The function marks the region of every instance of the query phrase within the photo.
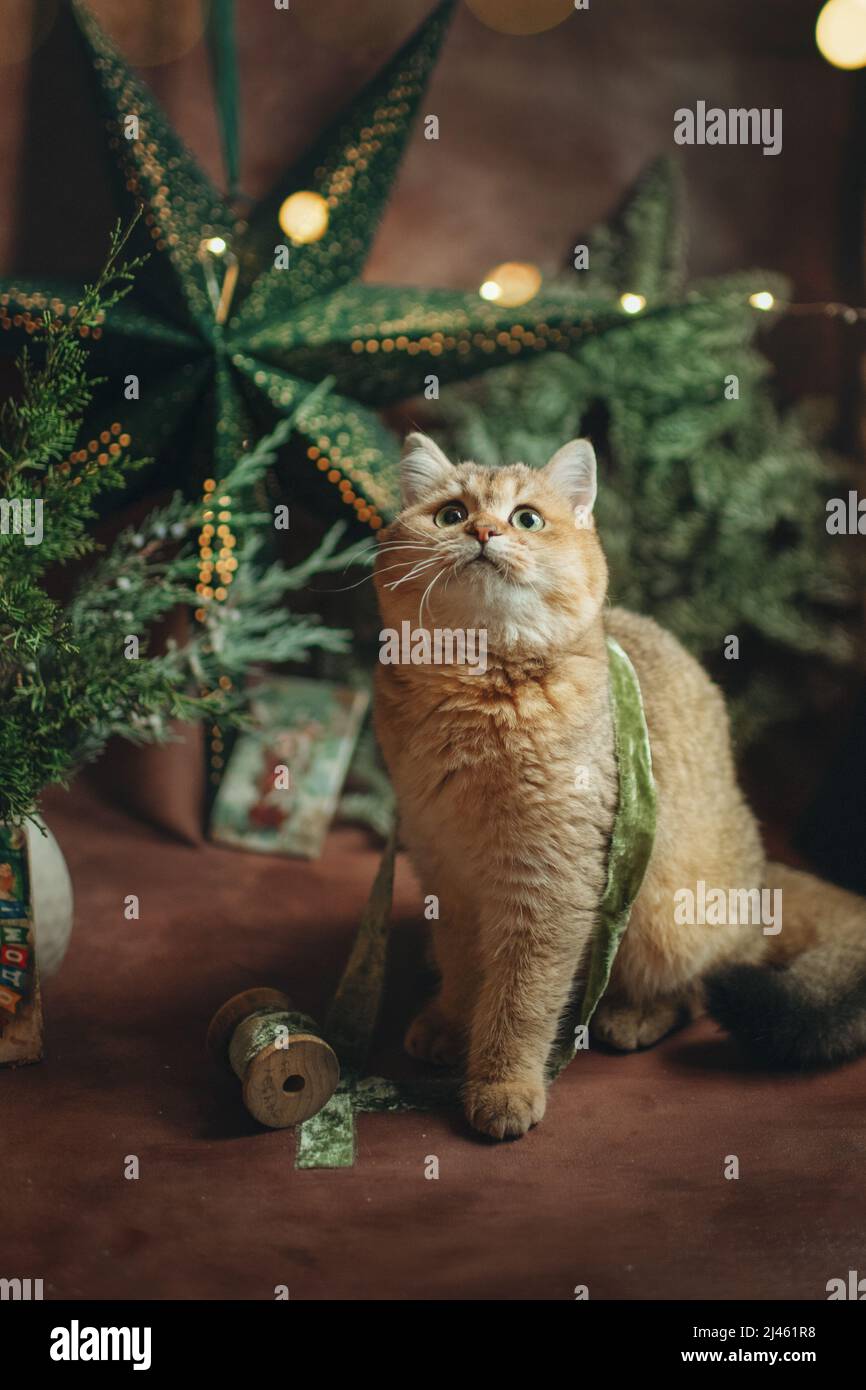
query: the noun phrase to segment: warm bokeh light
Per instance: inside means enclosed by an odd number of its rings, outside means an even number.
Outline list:
[[[758,291],[749,296],[749,304],[755,308],[764,311],[769,311],[775,306],[775,299],[772,293],[768,291]]]
[[[126,60],[136,66],[153,66],[175,61],[184,55],[201,40],[210,7],[210,0],[173,0],[169,3],[154,4],[152,0],[90,0],[90,7],[99,22],[122,51]]]
[[[226,241],[221,236],[215,236],[206,240],[204,244],[206,250],[215,255],[220,256],[226,253],[227,247]]]
[[[557,26],[575,13],[575,0],[466,0],[467,6],[481,22],[495,31],[510,35],[529,35],[545,31]]]
[[[828,0],[818,16],[815,33],[817,46],[823,57],[830,63],[840,69],[853,70],[866,65],[866,0]]]
[[[537,294],[542,282],[542,276],[537,266],[530,263],[514,262],[507,262],[496,267],[490,271],[479,289],[479,293],[482,298],[509,307],[517,307],[526,303]]]
[[[286,198],[279,209],[278,218],[280,227],[296,246],[318,241],[325,234],[329,219],[329,208],[326,199],[319,194],[311,191],[299,191]]]
[[[625,312],[631,314],[636,314],[642,311],[646,306],[646,298],[642,295],[634,293],[623,293],[620,298],[620,305]]]

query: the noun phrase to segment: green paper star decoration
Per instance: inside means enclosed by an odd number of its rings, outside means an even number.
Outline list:
[[[94,72],[110,146],[120,175],[122,200],[144,212],[135,233],[151,253],[132,293],[94,333],[94,368],[106,375],[100,422],[120,414],[138,452],[158,456],[189,489],[208,473],[222,477],[247,437],[300,406],[315,384],[332,377],[333,386],[318,409],[302,417],[304,472],[292,482],[321,514],[330,515],[338,498],[375,529],[395,510],[397,441],[381,422],[375,409],[419,393],[432,372],[443,385],[522,355],[572,348],[585,332],[602,326],[586,302],[558,285],[516,312],[471,293],[365,284],[359,279],[399,164],[409,129],[453,9],[453,0],[442,3],[313,148],[243,220],[238,219],[180,141],[143,84],[137,80],[85,7],[76,1],[73,11]],[[0,285],[0,336],[14,353],[46,304],[63,316],[80,296],[78,286],[16,282]],[[285,197],[302,189],[314,193],[327,205],[327,227],[321,239],[288,247],[277,217]],[[140,381],[140,399],[128,401],[129,385],[130,375]],[[623,318],[608,302],[603,317]]]

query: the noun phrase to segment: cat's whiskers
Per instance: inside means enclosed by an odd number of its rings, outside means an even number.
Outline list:
[[[373,542],[373,548],[382,551],[392,548],[397,548],[411,545],[413,546],[422,544],[429,548],[434,548],[433,542],[429,538],[425,541],[418,539],[410,541],[403,541],[393,540],[377,542]]]
[[[423,626],[423,611],[425,602],[430,592],[437,581],[447,569],[447,564],[443,566],[434,577],[422,596],[419,608],[418,622],[419,628]]]
[[[402,576],[397,580],[388,582],[385,587],[393,590],[401,584],[421,573],[435,562],[435,557],[427,560],[414,561],[404,562],[414,564],[415,568],[406,575]]]
[[[375,573],[371,572],[363,576],[358,582],[336,589],[326,591],[336,593],[347,592],[375,578]],[[382,574],[394,569],[414,565],[418,563],[417,556],[413,558],[397,562],[386,567],[377,573]],[[433,564],[433,559],[424,562],[425,565]],[[385,587],[391,587],[390,583]]]
[[[350,567],[360,563],[365,563],[374,555],[378,553],[385,553],[402,548],[409,549],[433,549],[433,545],[425,545],[415,542],[408,544],[393,542],[380,543],[373,540],[367,548],[351,558],[344,568],[343,573]]]
[[[420,554],[431,552],[434,548],[417,545],[413,545],[409,546],[395,546],[393,550],[406,549],[411,549],[416,552],[414,559],[420,558]],[[379,553],[393,555],[393,551],[389,552],[383,551]]]
[[[514,559],[510,559],[504,554],[497,553],[496,565],[506,582],[529,585],[541,602],[541,597],[533,582],[527,576],[525,567],[520,569]]]
[[[524,576],[520,582],[528,585],[532,590],[535,596],[538,600],[539,604],[543,603],[541,595],[534,582],[530,579]]]
[[[377,547],[378,553],[382,554],[389,553],[394,550],[407,549],[432,551],[436,548],[431,545],[426,545],[416,542],[410,543],[391,543]]]

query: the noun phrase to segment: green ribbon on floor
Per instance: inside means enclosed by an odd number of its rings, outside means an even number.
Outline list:
[[[296,1162],[298,1168],[333,1168],[353,1166],[355,1155],[355,1114],[360,1111],[373,1112],[434,1109],[458,1101],[460,1086],[458,1077],[400,1082],[362,1075],[384,991],[396,848],[396,825],[392,830],[349,958],[331,1006],[324,1030],[344,1069],[337,1091],[325,1107],[299,1128]],[[548,1079],[552,1081],[575,1054],[576,1028],[588,1025],[610,979],[614,960],[647,868],[654,844],[657,805],[650,744],[639,683],[630,659],[614,638],[607,636],[611,704],[619,785],[605,886],[584,980],[578,982],[548,1063]]]

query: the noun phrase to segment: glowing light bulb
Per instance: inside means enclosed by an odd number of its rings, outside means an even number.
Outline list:
[[[866,0],[827,0],[818,17],[815,30],[816,44],[823,57],[832,65],[844,70],[853,70],[866,65]]]
[[[220,236],[215,236],[205,240],[205,247],[212,255],[220,256],[224,255],[227,249],[227,244],[224,238]]]
[[[302,245],[317,241],[326,233],[329,220],[329,208],[326,199],[316,192],[303,190],[296,192],[284,200],[279,209],[278,218],[280,227],[295,245]]]
[[[478,293],[483,299],[496,302],[506,307],[517,307],[526,303],[536,295],[542,284],[542,276],[537,266],[530,263],[514,262],[506,262],[491,270],[480,287]]]
[[[467,0],[468,6],[479,21],[495,31],[510,35],[530,35],[548,30],[564,22],[578,7],[573,0]]]
[[[646,298],[642,295],[634,293],[623,293],[620,298],[620,305],[625,312],[631,314],[636,314],[642,311],[646,306]]]
[[[772,293],[768,291],[761,291],[752,294],[749,298],[749,304],[755,308],[764,311],[769,311],[775,306],[775,299]]]

